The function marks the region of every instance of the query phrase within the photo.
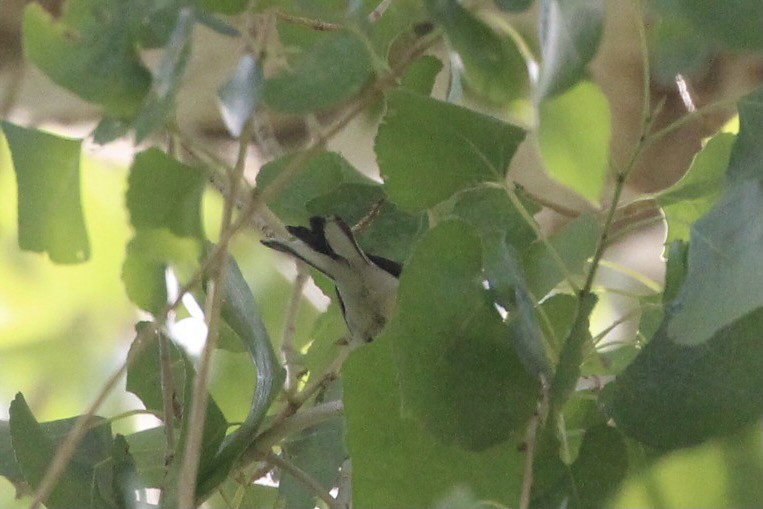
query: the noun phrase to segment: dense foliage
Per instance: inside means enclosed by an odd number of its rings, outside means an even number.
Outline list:
[[[588,71],[601,43],[607,14],[603,0],[512,0],[478,2],[394,0],[390,2],[67,0],[59,13],[32,3],[25,8],[22,37],[26,57],[58,85],[102,108],[92,139],[98,145],[127,138],[139,143],[124,182],[106,181],[82,147],[84,142],[3,120],[0,170],[6,200],[17,200],[18,246],[5,246],[17,269],[3,268],[3,299],[19,299],[9,310],[30,309],[21,321],[39,327],[27,353],[38,362],[51,398],[68,404],[37,411],[39,379],[19,377],[7,420],[0,422],[0,471],[33,506],[70,507],[238,507],[419,507],[759,507],[763,502],[760,419],[763,397],[763,88],[722,97],[671,122],[661,122],[664,102],[650,96],[654,76],[690,76],[709,54],[763,52],[763,5],[758,0],[614,2],[639,36],[639,130],[623,161],[612,156],[613,116],[610,101]],[[396,312],[376,341],[349,352],[337,302],[320,311],[303,294],[308,273],[327,297],[335,295],[329,280],[300,266],[292,283],[273,270],[281,261],[253,240],[256,234],[285,236],[284,224],[304,224],[314,215],[337,215],[357,225],[359,242],[367,251],[404,263]],[[174,116],[179,92],[196,84],[186,73],[199,30],[241,42],[241,56],[217,92],[221,123],[239,148],[233,164],[220,146],[193,136]],[[628,193],[629,178],[646,151],[686,124],[732,103],[738,108],[739,131],[711,133],[681,181],[655,194]],[[598,284],[609,246],[639,228],[644,218],[667,225],[664,285],[607,264],[641,286],[638,293]],[[558,198],[515,183],[509,168],[523,142],[535,148],[547,173],[585,205],[572,210]],[[353,128],[372,146],[381,179],[371,178],[328,144]],[[55,265],[57,306],[48,308],[40,290],[21,275],[28,252],[45,253]],[[625,340],[608,341],[608,333],[626,319],[606,313],[602,301],[618,291],[629,295],[635,327]],[[180,321],[202,313],[208,335],[198,358],[176,344]],[[274,124],[302,120],[310,136],[299,148],[268,151]],[[121,405],[103,401],[126,391],[137,397],[130,412],[157,416],[157,426],[136,431]],[[124,293],[140,314],[128,353],[118,341],[134,314],[108,307]],[[93,337],[99,353],[72,360],[68,338],[87,343]],[[544,206],[566,217],[557,229],[540,225],[535,219]],[[252,144],[268,159],[253,179],[248,179]],[[72,401],[69,377],[87,372],[84,395]],[[12,342],[2,339],[4,372],[14,374]],[[515,20],[532,7],[538,10],[534,33]],[[162,56],[150,71],[143,58],[150,49]],[[132,230],[114,228],[124,208]],[[69,263],[96,268],[67,276]],[[112,325],[84,319],[86,308]],[[12,167],[17,192],[7,191]]]

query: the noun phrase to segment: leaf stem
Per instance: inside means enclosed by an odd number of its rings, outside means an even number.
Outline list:
[[[296,349],[294,343],[294,339],[296,331],[296,322],[304,287],[307,281],[308,277],[307,265],[300,260],[296,260],[297,274],[293,284],[292,291],[287,308],[286,312],[282,342],[280,348],[286,372],[286,377],[284,383],[284,388],[288,395],[292,395],[296,389],[299,376],[301,362],[299,353]]]

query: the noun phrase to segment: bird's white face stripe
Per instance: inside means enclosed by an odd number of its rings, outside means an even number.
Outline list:
[[[342,224],[335,218],[331,218],[326,223],[324,229],[324,235],[329,245],[334,251],[338,255],[346,260],[350,264],[356,266],[371,263],[359,247],[352,233],[346,226]]]

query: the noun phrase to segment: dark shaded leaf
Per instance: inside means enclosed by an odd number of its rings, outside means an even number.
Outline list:
[[[468,487],[479,499],[496,501],[508,506],[518,500],[521,484],[524,456],[517,452],[515,443],[508,442],[480,452],[466,450],[457,446],[444,444],[416,422],[402,416],[398,377],[392,343],[383,335],[369,345],[354,351],[343,367],[342,373],[347,424],[347,443],[353,470],[353,507],[431,507],[456,486]],[[464,376],[463,383],[472,382]]]
[[[482,450],[504,441],[525,424],[531,413],[538,394],[538,382],[527,373],[517,356],[511,331],[503,323],[482,285],[482,255],[479,238],[467,224],[460,221],[447,221],[430,230],[418,243],[412,258],[402,274],[397,314],[383,336],[393,342],[399,366],[400,387],[405,412],[420,421],[430,433],[446,444],[454,443],[469,449]]]
[[[65,509],[73,507],[108,508],[117,508],[113,486],[110,482],[113,466],[110,462],[112,450],[111,426],[102,418],[95,418],[95,426],[88,431],[78,447],[72,460],[62,474],[58,482],[45,503],[46,507],[53,509]],[[34,417],[20,392],[10,405],[10,428],[14,454],[27,482],[34,488],[38,487],[52,460],[58,447],[72,427],[76,418],[40,424]]]
[[[604,388],[600,400],[619,428],[628,435],[643,443],[662,448],[685,447],[713,437],[725,435],[758,419],[763,411],[763,372],[760,368],[763,364],[763,307],[745,316],[715,333],[711,339],[689,346],[674,343],[670,338],[667,330],[670,318],[665,321],[653,338],[624,372],[615,381]]]
[[[553,507],[565,507],[583,509],[601,507],[625,478],[628,467],[627,453],[624,440],[619,431],[606,425],[598,425],[587,429],[577,459],[570,467],[562,467],[564,474],[558,483],[540,497],[533,500],[532,507],[542,508]]]
[[[760,28],[763,24],[763,4],[757,0],[731,0],[720,3],[712,0],[652,0],[652,4],[667,17],[677,17],[684,20],[693,25],[698,32],[702,34],[703,38],[712,40],[726,48],[742,50],[760,50],[763,46],[763,32]]]
[[[598,47],[603,30],[604,10],[604,0],[541,0],[540,21],[540,32],[542,60],[536,92],[540,101],[563,92],[571,87],[585,75],[585,67],[593,57]]]

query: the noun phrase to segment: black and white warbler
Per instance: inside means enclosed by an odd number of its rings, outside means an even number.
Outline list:
[[[350,343],[355,345],[372,340],[382,329],[394,310],[402,266],[397,262],[364,252],[359,246],[350,227],[340,217],[332,216],[327,218],[319,217],[310,217],[310,228],[299,226],[287,226],[287,230],[295,237],[288,240],[269,239],[261,241],[265,246],[291,255],[302,260],[326,275],[334,281],[339,304],[350,334]]]

